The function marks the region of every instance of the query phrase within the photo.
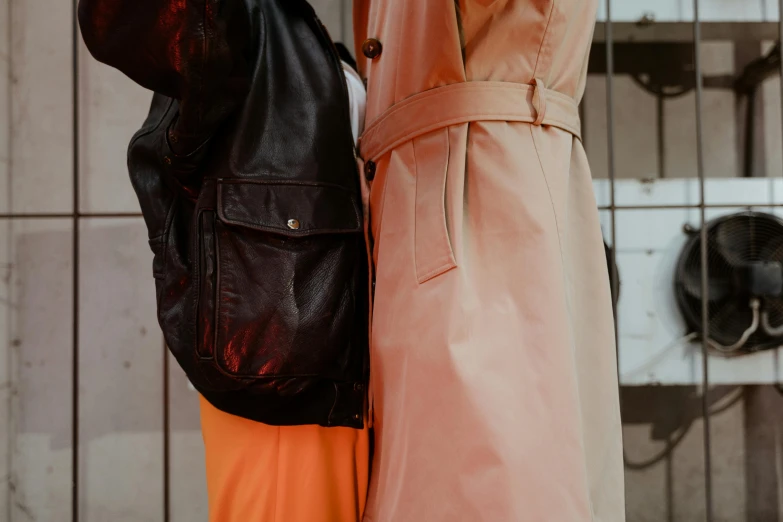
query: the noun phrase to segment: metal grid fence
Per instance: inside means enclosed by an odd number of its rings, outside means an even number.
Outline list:
[[[610,190],[609,205],[601,208],[609,211],[611,216],[610,223],[612,280],[616,281],[618,277],[616,260],[617,246],[617,209],[699,208],[699,217],[701,284],[701,317],[702,327],[700,332],[702,365],[701,384],[703,390],[701,405],[703,421],[703,436],[706,522],[715,521],[714,504],[710,399],[707,391],[710,387],[709,306],[708,239],[706,212],[708,208],[719,208],[725,205],[708,204],[705,196],[704,135],[703,114],[702,25],[699,0],[693,0],[694,17],[692,25],[696,115],[695,127],[696,133],[696,154],[699,185],[699,203],[694,205],[617,205],[615,188],[616,176],[615,153],[615,100],[613,84],[614,78],[614,25],[612,15],[612,0],[606,0],[604,34],[606,46],[607,137],[608,141],[608,173]],[[783,43],[783,0],[779,0],[779,22],[775,38]],[[615,333],[617,338],[617,311],[615,307]],[[781,96],[783,101],[783,81],[781,81]],[[783,46],[780,51],[783,59]]]

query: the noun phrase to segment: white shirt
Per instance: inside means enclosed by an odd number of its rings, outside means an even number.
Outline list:
[[[342,64],[348,88],[351,124],[354,140],[356,142],[363,131],[366,106],[366,91],[363,83],[357,72],[343,61]]]

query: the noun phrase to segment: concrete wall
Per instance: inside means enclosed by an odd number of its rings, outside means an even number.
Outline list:
[[[145,114],[149,95],[116,72],[96,63],[79,47],[79,211],[88,215],[79,220],[79,296],[78,483],[81,522],[163,522],[168,497],[171,521],[206,521],[202,452],[196,398],[177,367],[165,353],[155,318],[146,235],[141,218],[88,217],[90,213],[136,212],[138,208],[125,171],[125,146]],[[71,5],[49,0],[9,0],[0,7],[0,185],[0,213],[47,214],[51,217],[0,219],[0,522],[65,522],[71,517],[73,433],[72,389],[73,277],[73,118]],[[699,389],[646,387],[622,390],[628,460],[628,501],[630,522],[704,521],[704,450]],[[711,427],[716,520],[756,522],[779,519],[780,399],[772,388],[714,389],[709,398],[716,412]],[[628,178],[655,176],[663,162],[668,176],[695,175],[694,95],[665,102],[665,160],[657,153],[656,101],[622,76],[615,83],[617,175]],[[741,160],[739,110],[731,92],[705,92],[706,163],[710,176],[736,176]],[[596,177],[607,176],[605,79],[596,75],[589,79],[585,107],[586,145]],[[782,172],[779,83],[773,79],[766,84],[760,107],[761,174],[778,175]],[[350,0],[323,0],[315,2],[333,36],[350,43]],[[704,62],[710,74],[729,74],[735,70],[736,52],[732,42],[714,42],[704,46]],[[164,475],[164,407],[169,406],[169,478]],[[644,2],[637,0],[626,16],[632,20]],[[768,20],[773,7],[752,6]]]

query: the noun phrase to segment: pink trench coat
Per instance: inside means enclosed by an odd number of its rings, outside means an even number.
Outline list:
[[[581,142],[577,103],[582,97],[597,0],[355,0],[355,29],[361,74],[368,79],[367,127],[359,148],[364,161],[376,282],[371,357],[376,449],[365,522],[618,522],[624,520],[623,472],[613,325],[605,256],[588,165]]]

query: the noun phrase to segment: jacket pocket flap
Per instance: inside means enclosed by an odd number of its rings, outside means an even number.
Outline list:
[[[348,190],[338,186],[302,183],[218,180],[218,216],[223,223],[236,225],[292,237],[297,237],[321,234],[361,232],[363,228],[360,209],[356,200]]]

